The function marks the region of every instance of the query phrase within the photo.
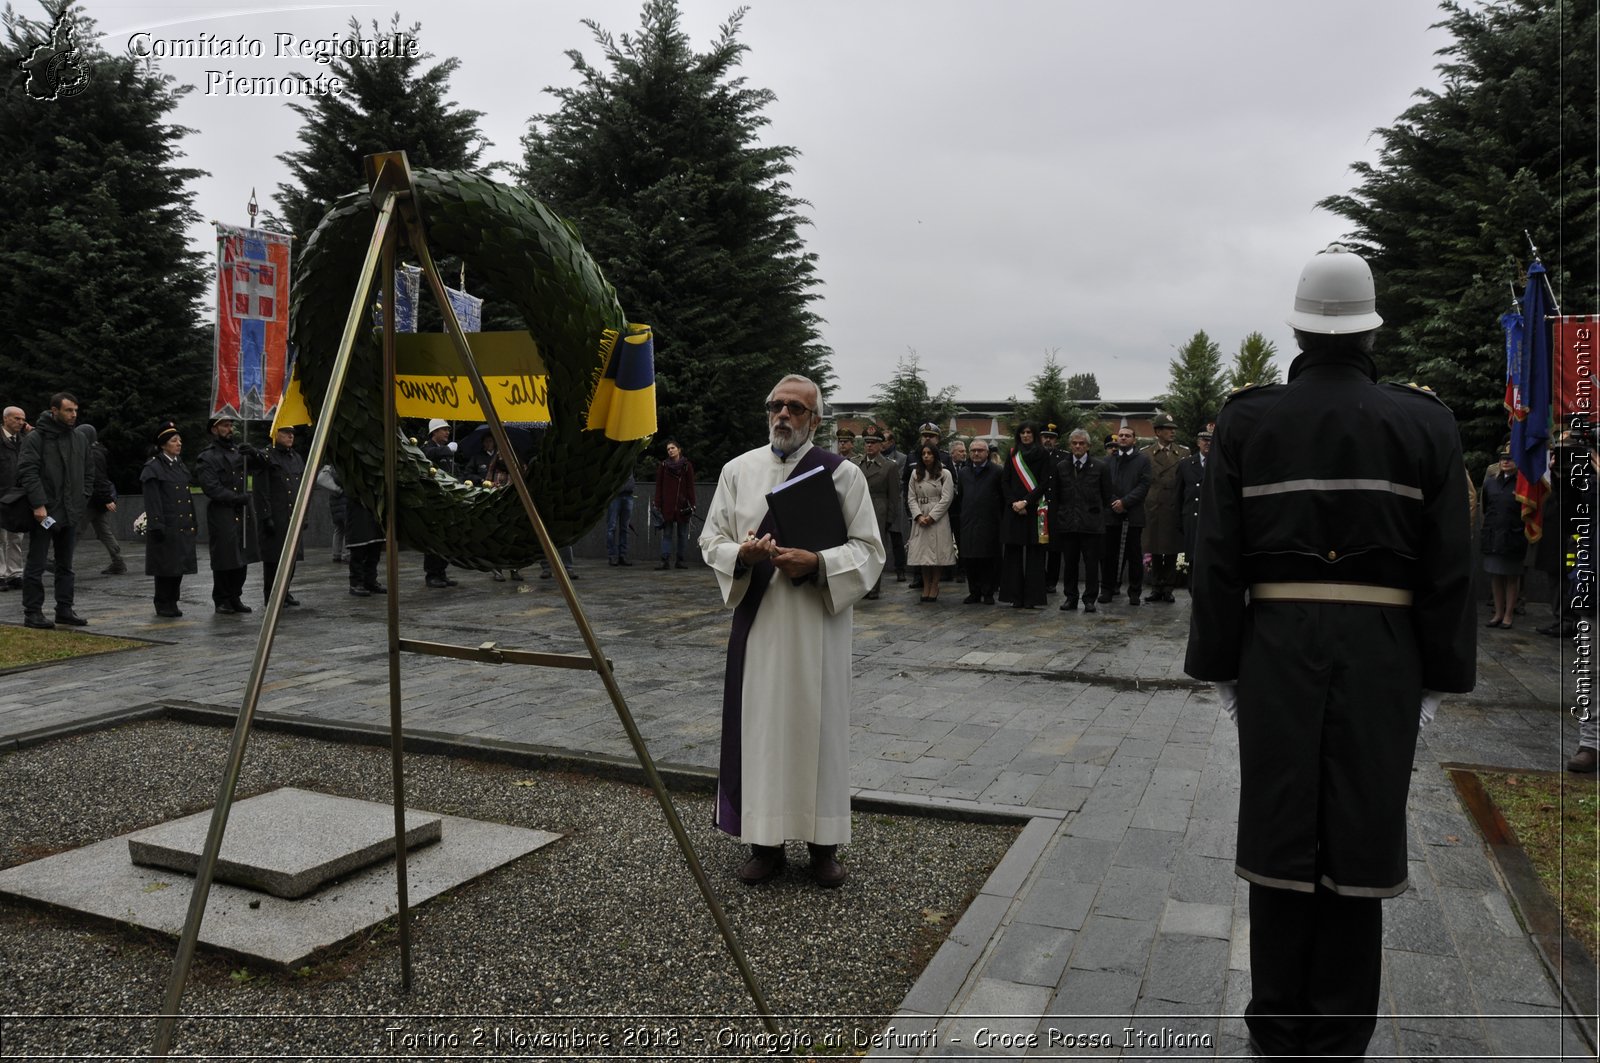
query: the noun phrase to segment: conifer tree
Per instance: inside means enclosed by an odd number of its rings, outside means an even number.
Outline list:
[[[1445,0],[1443,26],[1454,38],[1440,53],[1443,89],[1417,92],[1418,101],[1390,126],[1376,131],[1382,146],[1376,164],[1356,163],[1357,187],[1348,194],[1328,196],[1319,205],[1352,222],[1351,240],[1372,265],[1384,327],[1378,333],[1374,359],[1383,378],[1428,384],[1450,405],[1460,423],[1469,466],[1482,468],[1507,430],[1504,408],[1504,339],[1498,320],[1511,304],[1513,286],[1520,293],[1530,251],[1525,229],[1538,246],[1566,312],[1591,312],[1597,307],[1597,231],[1600,227],[1597,156],[1597,7],[1591,2],[1516,0],[1481,5]]]
[[[1281,382],[1281,375],[1278,367],[1273,360],[1276,354],[1276,346],[1257,331],[1246,335],[1235,355],[1228,379],[1228,389],[1232,391],[1250,385],[1269,385]]]
[[[675,0],[647,0],[638,31],[617,39],[593,21],[585,21],[601,51],[593,65],[578,49],[567,52],[582,81],[574,88],[550,89],[560,108],[531,119],[521,176],[527,189],[575,224],[632,319],[653,326],[660,433],[682,438],[694,451],[697,468],[710,472],[766,435],[761,402],[784,373],[799,372],[827,387],[829,350],[821,343],[813,310],[816,255],[806,251],[799,231],[807,221],[788,183],[797,149],[759,142],[773,92],[749,86],[736,72],[747,46],[737,39],[744,8],[733,13],[705,52],[696,52],[682,29]]]
[[[1066,381],[1066,389],[1068,397],[1074,400],[1099,400],[1102,396],[1095,374],[1091,372],[1071,374]]]
[[[1080,390],[1094,390],[1097,398],[1098,389],[1091,374],[1078,374],[1068,378],[1058,360],[1058,350],[1053,349],[1046,353],[1044,368],[1029,382],[1030,398],[1023,400],[1011,397],[1014,423],[1032,422],[1039,430],[1052,423],[1063,438],[1073,430],[1093,422],[1099,416],[1100,408],[1083,405],[1072,392],[1072,381],[1078,381]],[[1087,389],[1084,381],[1087,376]]]
[[[288,104],[305,121],[297,137],[303,147],[280,156],[295,182],[277,185],[281,227],[303,239],[309,236],[336,198],[367,187],[363,158],[381,151],[404,150],[412,168],[476,169],[488,143],[478,126],[481,111],[460,108],[449,99],[449,79],[461,63],[453,57],[428,67],[433,54],[397,48],[394,54],[339,56],[331,62],[329,74],[345,83],[345,93],[318,96],[309,104]],[[402,30],[396,13],[385,33],[374,19],[371,38],[365,38],[360,21],[352,17],[347,40],[358,42],[403,34],[412,41],[418,38],[420,22]]]
[[[917,353],[913,348],[898,361],[894,374],[874,391],[872,415],[878,425],[892,429],[897,449],[905,453],[918,442],[920,424],[930,422],[943,427],[958,412],[955,401],[956,387],[952,385],[931,393],[923,375]]]
[[[1169,362],[1170,376],[1168,392],[1157,399],[1159,406],[1175,420],[1180,440],[1187,443],[1215,417],[1225,397],[1223,365],[1219,347],[1202,329],[1178,350],[1178,357]]]
[[[81,422],[95,425],[110,454],[113,478],[123,490],[132,490],[160,415],[177,414],[185,435],[199,434],[209,392],[210,342],[199,315],[209,279],[203,255],[189,250],[185,228],[197,219],[189,183],[204,173],[181,165],[180,140],[189,131],[168,121],[185,89],[127,56],[107,54],[95,41],[94,22],[68,0],[44,0],[42,18],[31,19],[6,6],[0,66],[6,72],[0,108],[0,317],[0,402],[22,406],[32,421],[56,391],[70,391],[82,405]],[[48,49],[58,23],[74,28],[76,55],[54,66],[71,70],[70,81],[47,84]],[[30,74],[20,64],[43,58]]]

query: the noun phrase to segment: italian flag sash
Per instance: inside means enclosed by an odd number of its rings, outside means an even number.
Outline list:
[[[1013,469],[1022,482],[1029,494],[1038,489],[1038,482],[1019,450],[1012,450],[1011,461]]]

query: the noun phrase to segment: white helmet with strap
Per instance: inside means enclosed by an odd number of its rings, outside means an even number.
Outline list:
[[[1375,291],[1371,271],[1364,259],[1345,245],[1333,243],[1308,262],[1302,270],[1294,301],[1294,310],[1285,322],[1298,331],[1332,335],[1366,332],[1379,328],[1383,319],[1375,312]]]

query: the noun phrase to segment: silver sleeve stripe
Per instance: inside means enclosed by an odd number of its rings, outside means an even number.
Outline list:
[[[1423,493],[1420,488],[1387,480],[1350,478],[1346,479],[1300,479],[1244,487],[1242,493],[1245,498],[1312,491],[1377,491],[1390,493],[1417,500],[1423,500]]]

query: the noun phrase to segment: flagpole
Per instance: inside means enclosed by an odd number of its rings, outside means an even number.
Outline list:
[[[1561,316],[1561,309],[1557,298],[1549,280],[1548,271],[1544,271],[1543,280],[1548,298],[1552,307],[1555,311],[1555,315],[1546,315],[1546,320],[1552,320]],[[1529,231],[1525,229],[1524,234],[1529,244],[1534,263],[1543,264],[1538,249],[1533,240]]]

